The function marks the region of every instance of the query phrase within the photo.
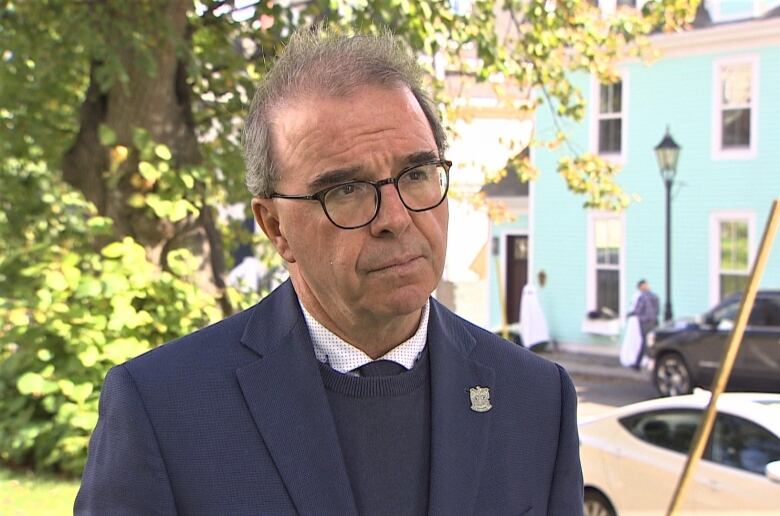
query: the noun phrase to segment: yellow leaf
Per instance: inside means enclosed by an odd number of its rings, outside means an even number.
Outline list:
[[[127,158],[129,153],[127,147],[121,145],[117,145],[112,148],[109,153],[111,170],[116,170]]]

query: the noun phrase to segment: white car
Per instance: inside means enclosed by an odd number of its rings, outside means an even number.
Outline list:
[[[582,464],[585,484],[585,516],[626,516],[634,514],[665,514],[686,460],[691,441],[710,396],[708,391],[698,390],[691,395],[657,399],[629,405],[603,415],[583,420],[579,425]],[[780,514],[780,394],[748,393],[723,393],[718,400],[718,414],[705,452],[695,471],[682,507],[683,513],[738,514],[747,513]]]

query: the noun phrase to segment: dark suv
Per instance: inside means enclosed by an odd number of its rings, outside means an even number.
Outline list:
[[[679,320],[659,327],[648,336],[648,355],[655,360],[653,376],[656,387],[662,396],[671,396],[690,393],[694,387],[710,388],[735,321],[740,304],[741,294],[733,294],[703,315],[692,320]],[[727,386],[727,390],[742,390],[780,392],[780,290],[764,290],[758,292],[735,364]]]

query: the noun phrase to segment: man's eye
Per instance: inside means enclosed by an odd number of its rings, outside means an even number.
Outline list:
[[[428,179],[429,175],[427,170],[421,169],[415,169],[408,172],[407,175],[408,179],[412,181],[424,181]]]
[[[342,197],[351,195],[355,193],[357,189],[355,184],[346,184],[335,188],[330,194]]]

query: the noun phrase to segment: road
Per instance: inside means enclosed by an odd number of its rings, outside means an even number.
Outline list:
[[[597,376],[573,374],[573,379],[578,395],[578,418],[601,414],[613,408],[640,401],[656,398],[658,394],[648,377],[635,379],[627,378],[611,378],[603,376]]]

